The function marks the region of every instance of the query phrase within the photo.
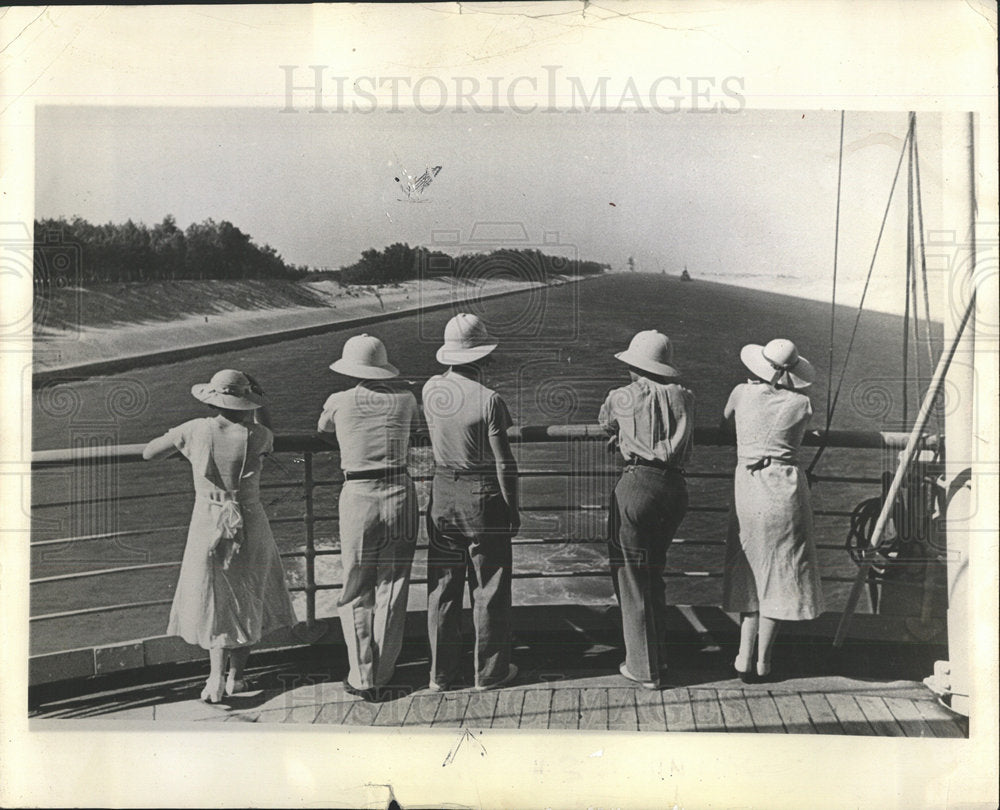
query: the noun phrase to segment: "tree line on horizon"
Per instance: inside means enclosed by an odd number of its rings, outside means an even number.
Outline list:
[[[607,264],[546,254],[535,248],[498,248],[489,252],[463,253],[455,256],[420,246],[412,247],[405,243],[395,243],[381,250],[371,249],[363,251],[359,260],[353,264],[326,274],[346,284],[384,284],[429,277],[450,276],[465,280],[503,279],[541,282],[554,275],[591,275],[603,273],[610,268]]]
[[[129,282],[220,279],[335,280],[343,284],[387,284],[426,277],[453,276],[468,280],[497,279],[540,281],[558,274],[586,275],[604,273],[610,266],[594,262],[548,255],[535,248],[499,248],[487,253],[470,253],[453,256],[440,251],[398,242],[382,249],[364,249],[359,260],[338,270],[321,270],[288,263],[269,245],[260,246],[231,222],[208,219],[181,230],[171,214],[152,227],[131,221],[95,225],[80,217],[34,220],[34,279],[36,288],[44,289],[112,282]]]
[[[302,278],[310,268],[288,264],[270,245],[259,245],[229,221],[215,222],[212,218],[180,230],[173,215],[169,215],[152,227],[129,220],[121,224],[110,223],[95,225],[80,217],[36,220],[34,224],[34,260],[36,284],[59,286],[108,282],[150,281],[154,280]]]

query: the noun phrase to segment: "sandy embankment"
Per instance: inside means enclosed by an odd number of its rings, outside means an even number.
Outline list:
[[[272,309],[231,309],[207,315],[194,315],[166,322],[141,322],[103,327],[84,327],[70,331],[47,330],[34,338],[35,380],[39,381],[57,373],[73,372],[99,374],[153,362],[164,362],[222,349],[267,342],[375,321],[382,318],[434,307],[472,305],[479,299],[579,281],[587,277],[561,276],[544,283],[507,280],[479,280],[468,284],[449,278],[406,282],[390,286],[342,286],[329,280],[306,284],[308,288],[327,301],[327,306],[301,306]]]

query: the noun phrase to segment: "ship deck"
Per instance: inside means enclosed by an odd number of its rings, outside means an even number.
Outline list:
[[[481,693],[467,687],[436,694],[426,690],[428,663],[424,642],[407,642],[386,700],[370,703],[346,693],[341,681],[348,668],[342,645],[327,644],[262,651],[252,658],[248,671],[251,690],[214,706],[198,700],[208,664],[201,662],[178,664],[33,689],[29,714],[33,722],[66,719],[121,723],[282,723],[353,727],[395,727],[666,732],[757,733],[956,738],[968,737],[968,720],[946,709],[920,679],[931,672],[934,658],[944,656],[942,645],[854,639],[835,650],[827,638],[789,634],[777,643],[774,681],[744,685],[730,669],[736,646],[735,624],[722,612],[700,609],[692,624],[678,608],[671,640],[672,663],[660,691],[634,687],[616,672],[624,651],[614,637],[615,611],[593,615],[589,623],[576,614],[557,624],[559,631],[532,631],[525,620],[515,636],[514,658],[521,672],[511,687]],[[471,670],[471,652],[465,668]]]

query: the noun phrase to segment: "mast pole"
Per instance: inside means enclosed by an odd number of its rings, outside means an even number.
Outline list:
[[[945,420],[944,531],[946,545],[948,606],[947,617],[949,661],[935,663],[934,675],[927,679],[928,685],[948,697],[951,708],[960,714],[969,715],[972,674],[970,664],[971,636],[976,625],[970,600],[970,557],[977,556],[977,565],[989,565],[985,555],[976,555],[969,542],[976,534],[977,522],[976,473],[978,449],[976,439],[977,422],[989,422],[990,415],[981,421],[976,411],[976,367],[975,344],[977,299],[976,290],[976,191],[974,115],[970,113],[942,115],[946,193],[944,199],[943,228],[955,234],[954,256],[949,269],[949,291],[944,329],[946,343],[957,341],[955,356],[946,378],[947,390],[955,393],[954,402],[947,403]],[[968,325],[962,330],[959,319],[966,308],[973,310]]]

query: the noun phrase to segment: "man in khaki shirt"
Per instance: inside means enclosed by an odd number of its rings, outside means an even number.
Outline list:
[[[474,654],[475,689],[493,689],[511,682],[517,676],[517,667],[510,663],[510,626],[512,558],[511,539],[520,526],[517,495],[517,470],[505,431],[513,424],[504,400],[482,383],[484,365],[497,344],[491,341],[477,316],[459,313],[445,328],[445,343],[437,353],[438,361],[450,369],[427,380],[422,397],[436,465],[428,516],[428,627],[431,650],[430,690],[446,690],[460,680],[461,640],[460,620],[465,582],[469,583],[476,639]]]
[[[340,496],[339,515],[343,587],[338,607],[351,668],[343,684],[349,693],[375,700],[391,679],[402,646],[410,576],[418,526],[418,508],[415,488],[406,468],[411,429],[420,415],[416,400],[407,387],[394,379],[399,371],[389,363],[384,345],[378,338],[364,334],[350,338],[343,348],[343,356],[329,367],[336,372],[360,380],[356,386],[328,397],[318,423],[319,432],[336,433],[345,480]]]
[[[680,374],[672,365],[672,348],[668,337],[651,329],[635,335],[628,349],[614,356],[629,366],[631,384],[611,391],[600,410],[599,422],[616,440],[627,465],[613,492],[609,512],[609,556],[614,587],[621,607],[626,657],[619,670],[624,677],[650,689],[658,688],[666,663],[663,646],[665,642],[666,603],[663,576],[666,552],[687,509],[688,497],[683,468],[693,445],[694,395],[676,381]]]

